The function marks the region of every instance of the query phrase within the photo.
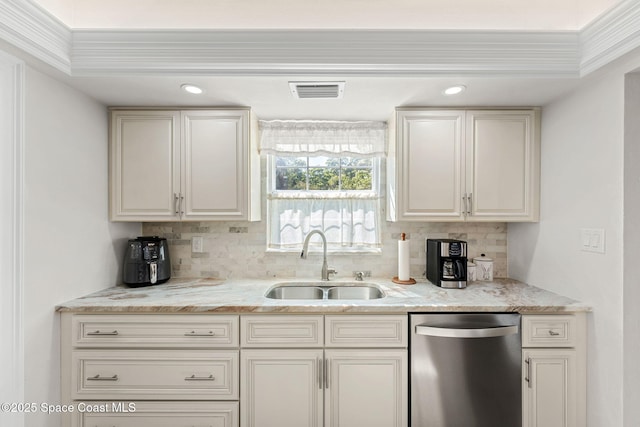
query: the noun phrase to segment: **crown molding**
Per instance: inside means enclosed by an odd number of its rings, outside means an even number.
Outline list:
[[[582,77],[596,70],[640,46],[640,3],[636,0],[625,0],[597,18],[580,31],[580,47],[581,59],[580,70]]]
[[[577,53],[578,39],[576,33],[560,32],[359,30],[141,30],[130,31],[78,30],[74,32],[72,74],[80,76],[115,74],[174,74],[185,73],[215,75],[227,74],[242,75],[277,75],[284,74],[309,75],[372,75],[391,76],[460,75],[577,76],[579,60]]]
[[[1,0],[0,5],[0,38],[15,46],[25,52],[67,74],[71,74],[71,61],[72,31],[46,10],[29,0]]]
[[[576,77],[588,74],[640,46],[640,1],[625,0],[589,24],[581,31],[536,31],[327,30],[72,30],[32,0],[1,0],[0,5],[0,38],[29,54],[72,76],[139,75],[328,75],[429,76],[465,75],[469,76]]]

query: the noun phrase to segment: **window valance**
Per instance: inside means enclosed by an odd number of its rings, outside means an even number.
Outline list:
[[[272,154],[280,156],[311,156],[346,157],[350,156],[371,157],[382,157],[386,155],[386,134],[387,126],[386,122],[364,121],[356,121],[352,122],[344,121],[275,120],[271,121],[259,121],[259,128],[261,133],[260,142],[260,154]]]

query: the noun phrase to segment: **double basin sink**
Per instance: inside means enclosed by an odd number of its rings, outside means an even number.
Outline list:
[[[365,300],[378,299],[384,297],[384,293],[380,288],[373,284],[358,282],[337,282],[333,283],[323,282],[288,282],[276,284],[268,290],[264,297],[272,299],[289,300],[293,299],[300,300]]]

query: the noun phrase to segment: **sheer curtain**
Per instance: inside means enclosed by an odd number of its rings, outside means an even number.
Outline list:
[[[354,122],[330,121],[291,121],[276,120],[272,121],[259,121],[261,134],[260,145],[261,153],[283,156],[303,156],[310,155],[342,157],[382,157],[386,155],[386,132],[387,126],[385,122],[358,121]]]
[[[274,250],[299,250],[305,237],[311,230],[318,229],[325,233],[331,251],[379,251],[381,247],[380,238],[380,205],[379,159],[386,155],[386,122],[296,121],[278,121],[260,121],[260,152],[269,156],[268,191],[268,248]],[[327,157],[372,158],[372,184],[370,190],[348,191],[326,191],[292,190],[278,191],[275,187],[275,156],[280,157]]]

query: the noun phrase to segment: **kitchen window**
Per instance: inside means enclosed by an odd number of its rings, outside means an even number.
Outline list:
[[[300,251],[305,235],[316,228],[326,234],[329,251],[358,252],[379,252],[381,247],[380,234],[381,199],[380,192],[380,164],[386,150],[386,124],[382,122],[275,121],[260,121],[261,153],[267,156],[267,206],[268,224],[267,241],[269,250],[290,251]],[[315,245],[320,246],[320,242],[311,241]]]

